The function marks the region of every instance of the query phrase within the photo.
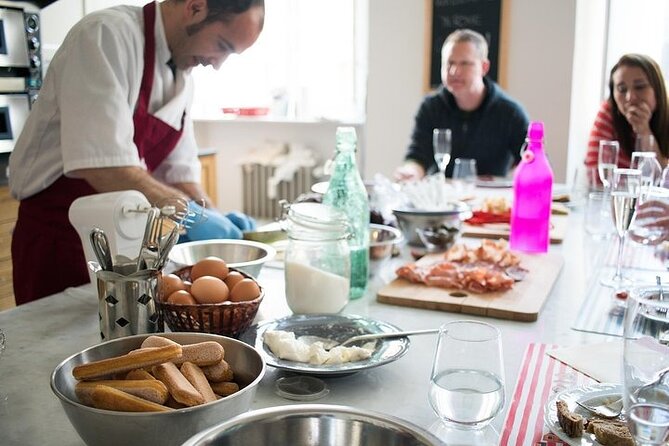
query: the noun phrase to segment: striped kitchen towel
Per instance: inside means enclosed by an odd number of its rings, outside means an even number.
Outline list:
[[[539,445],[543,446],[560,445],[559,438],[552,434],[544,424],[544,411],[546,403],[553,395],[568,389],[590,384],[596,381],[547,355],[547,351],[557,347],[556,345],[536,343],[530,343],[526,348],[518,377],[500,437],[500,446],[532,446]]]

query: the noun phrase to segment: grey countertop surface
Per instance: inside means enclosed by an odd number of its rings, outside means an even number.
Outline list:
[[[56,365],[71,355],[99,342],[97,299],[91,284],[73,289],[0,313],[0,327],[7,335],[6,349],[0,360],[0,392],[4,397],[0,403],[0,443],[4,445],[83,445],[82,441],[68,421],[59,401],[50,388],[50,375]],[[612,338],[575,331],[570,328],[576,312],[585,296],[587,281],[593,270],[590,255],[599,245],[584,234],[581,212],[571,214],[570,229],[563,244],[550,246],[552,251],[561,252],[565,258],[565,264],[537,321],[533,322],[518,322],[383,304],[376,301],[374,292],[393,276],[394,269],[402,259],[392,259],[370,283],[367,295],[348,304],[343,313],[367,316],[393,324],[405,330],[437,327],[446,322],[458,319],[484,320],[497,326],[502,333],[507,396],[513,391],[526,346],[533,341],[567,346],[587,342],[598,342]],[[317,403],[347,405],[394,415],[434,431],[438,419],[431,409],[427,398],[432,359],[436,344],[436,336],[413,336],[407,354],[394,362],[347,376],[325,379],[331,393]],[[266,295],[257,317],[257,321],[289,315],[283,288],[283,269],[265,266],[258,279],[266,289]],[[269,367],[250,409],[296,403],[277,396],[274,391],[274,383],[284,372]],[[510,404],[507,397],[504,410],[492,423],[489,435],[498,435]]]

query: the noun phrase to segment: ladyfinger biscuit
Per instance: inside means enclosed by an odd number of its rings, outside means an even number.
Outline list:
[[[193,386],[203,397],[206,403],[207,402],[215,401],[217,398],[210,385],[206,377],[200,367],[190,362],[184,362],[181,366],[180,371]]]
[[[75,378],[79,380],[85,380],[99,378],[122,372],[127,372],[134,369],[147,367],[163,363],[173,359],[181,355],[182,351],[181,346],[177,344],[158,348],[154,350],[146,351],[140,351],[133,354],[128,354],[116,357],[101,360],[77,366],[73,369],[72,373]]]
[[[204,403],[204,398],[184,376],[172,362],[168,362],[153,367],[153,374],[166,385],[172,397],[177,401],[188,406],[194,406]]]
[[[201,368],[203,372],[209,381],[213,382],[217,382],[232,381],[234,377],[234,374],[228,363],[223,359],[218,363],[213,365],[207,366],[202,366]]]
[[[125,379],[130,380],[156,380],[156,379],[152,374],[147,371],[143,369],[135,369],[130,371],[126,374]]]
[[[76,395],[83,404],[92,405],[91,398],[91,394],[96,385],[105,385],[158,404],[164,404],[167,400],[169,396],[168,390],[164,383],[155,379],[149,380],[99,380],[101,381],[78,382],[75,388]]]
[[[199,366],[204,366],[213,365],[219,362],[224,356],[224,349],[219,343],[212,341],[206,341],[201,343],[182,345],[182,356],[173,360],[176,365],[180,365],[186,361],[191,362]],[[143,342],[141,348],[154,348],[173,344],[177,344],[174,341],[160,336],[149,336]]]
[[[232,394],[236,392],[240,389],[238,384],[234,382],[216,382],[210,384],[212,389],[215,393],[224,397]]]
[[[151,402],[105,385],[96,385],[91,391],[90,396],[93,407],[101,409],[130,412],[158,412],[171,411],[172,409],[162,405]]]

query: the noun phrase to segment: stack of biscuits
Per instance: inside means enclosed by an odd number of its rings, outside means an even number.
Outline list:
[[[82,404],[101,409],[134,412],[145,412],[166,411],[208,403],[239,391],[239,385],[233,381],[234,373],[224,358],[225,354],[224,348],[217,342],[209,341],[183,346],[169,339],[159,336],[150,336],[145,339],[140,348],[124,355],[79,365],[72,370],[73,376],[80,381],[76,384],[75,393]]]
[[[634,441],[627,426],[624,422],[615,420],[596,418],[585,419],[580,415],[570,411],[566,402],[559,400],[556,402],[557,410],[557,416],[561,429],[570,437],[581,437],[585,431],[594,434],[597,442],[604,446],[634,446]]]

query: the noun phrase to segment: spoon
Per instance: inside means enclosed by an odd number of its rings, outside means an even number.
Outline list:
[[[310,344],[317,342],[322,342],[324,349],[329,350],[337,346],[344,346],[356,342],[380,339],[395,338],[404,337],[412,335],[431,334],[438,333],[440,329],[427,329],[425,330],[419,330],[395,332],[379,333],[360,335],[351,337],[340,343],[334,340],[315,336],[306,335],[299,338],[303,342]]]
[[[609,419],[618,418],[621,414],[623,407],[623,403],[622,396],[616,399],[605,403],[592,406],[582,402],[575,400],[576,404],[586,410],[602,418]]]

